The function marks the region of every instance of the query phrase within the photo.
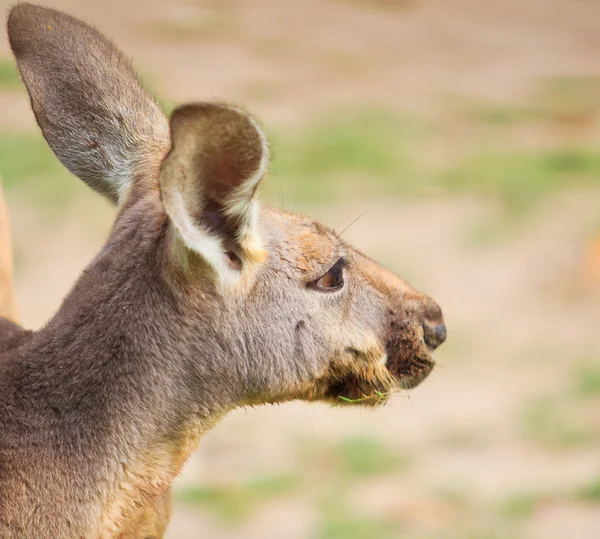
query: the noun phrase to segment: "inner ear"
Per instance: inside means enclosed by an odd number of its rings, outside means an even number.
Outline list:
[[[266,172],[268,161],[268,147],[266,138],[255,120],[245,112],[222,104],[202,103],[180,107],[174,111],[170,120],[172,147],[161,167],[160,183],[162,200],[167,213],[187,247],[199,253],[218,270],[240,266],[250,260],[256,260],[261,248],[256,222],[257,204],[255,196],[259,183]]]
[[[226,251],[226,255],[228,259],[230,266],[231,267],[236,270],[241,270],[242,268],[242,264],[241,260],[237,254],[235,252],[231,251]]]
[[[199,186],[206,197],[215,203],[212,209],[219,209],[219,205],[224,202],[237,190],[249,182],[250,196],[253,195],[264,172],[261,168],[261,162],[264,157],[269,158],[265,137],[262,131],[251,117],[240,110],[217,104],[204,103],[184,106],[175,110],[171,118],[171,129],[173,150],[177,150],[178,143],[189,144],[186,150],[192,152],[189,156],[192,172],[200,181]],[[258,178],[253,178],[257,173],[261,173]]]

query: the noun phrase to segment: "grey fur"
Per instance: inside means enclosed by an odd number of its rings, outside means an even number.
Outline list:
[[[432,329],[443,323],[440,307],[311,219],[256,204],[252,245],[241,238],[235,215],[227,214],[227,201],[239,193],[264,151],[241,110],[206,104],[181,109],[174,116],[185,121],[172,127],[195,140],[211,141],[185,151],[177,135],[169,154],[181,159],[185,189],[159,167],[170,146],[166,121],[151,98],[142,91],[128,64],[108,40],[86,25],[59,12],[22,3],[11,10],[8,22],[9,38],[44,136],[61,161],[94,189],[121,205],[110,237],[48,324],[37,332],[27,332],[6,321],[0,328],[0,433],[0,538],[144,537],[140,521],[155,518],[161,522],[152,533],[160,536],[169,512],[163,510],[169,486],[202,435],[231,409],[241,406],[298,399],[343,402],[339,397],[376,405],[392,390],[413,387],[425,378],[433,366],[430,351],[442,341]],[[239,279],[223,288],[220,274],[201,246],[186,244],[162,203],[170,188],[186,197],[186,216],[192,216],[196,232],[218,239],[228,272]],[[322,278],[342,255],[347,260],[344,288],[324,291]],[[254,198],[254,186],[245,196]]]

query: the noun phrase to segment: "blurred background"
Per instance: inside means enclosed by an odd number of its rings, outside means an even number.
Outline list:
[[[261,118],[272,139],[274,159],[262,196],[273,205],[310,214],[344,233],[344,237],[433,297],[444,307],[450,336],[437,354],[439,366],[421,388],[396,396],[386,407],[372,411],[296,403],[235,412],[205,438],[175,485],[176,505],[168,537],[226,539],[596,539],[600,537],[600,69],[600,3],[592,0],[309,0],[244,0],[106,1],[58,0],[50,4],[95,24],[133,58],[145,83],[168,109],[183,101],[217,99],[240,103]],[[115,211],[60,167],[38,132],[4,36],[0,52],[0,169],[12,213],[18,297],[24,323],[30,327],[42,326],[106,238]],[[1,0],[3,14],[11,3]]]

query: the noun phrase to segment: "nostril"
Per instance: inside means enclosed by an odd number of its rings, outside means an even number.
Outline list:
[[[426,323],[423,325],[424,331],[424,340],[426,345],[432,349],[434,349],[441,345],[446,339],[447,333],[446,326],[443,324],[439,324],[432,326]]]
[[[439,344],[438,345],[443,343],[446,339],[447,335],[447,332],[445,324],[440,324],[435,327],[434,333],[437,340]]]

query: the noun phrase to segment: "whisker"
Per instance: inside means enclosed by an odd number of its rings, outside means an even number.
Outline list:
[[[348,220],[348,217],[344,217],[334,228],[334,231],[340,226]],[[337,237],[337,232],[336,235]]]
[[[356,218],[339,233],[340,234],[336,233],[336,238],[340,238],[344,232],[370,211],[371,208],[369,208],[366,210]]]

